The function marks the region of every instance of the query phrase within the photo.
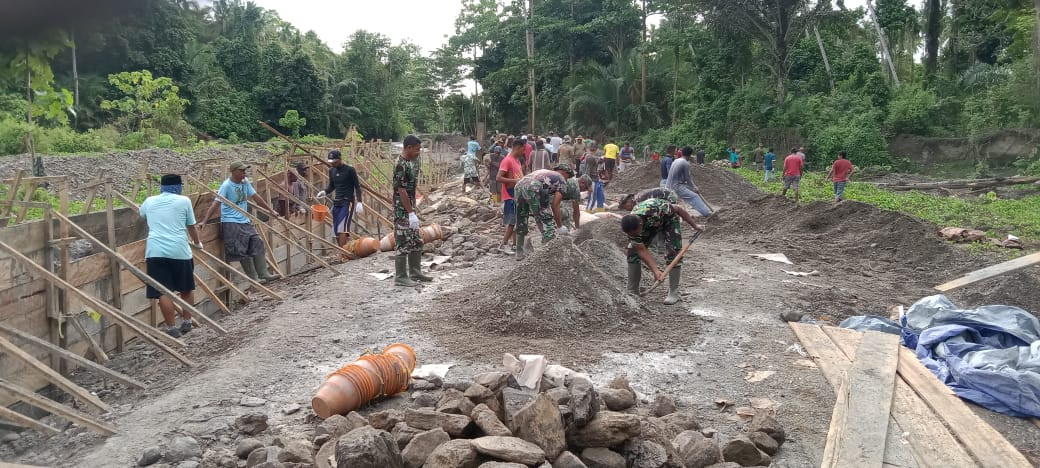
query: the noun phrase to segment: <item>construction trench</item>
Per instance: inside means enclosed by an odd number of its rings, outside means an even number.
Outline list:
[[[11,196],[0,203],[0,217],[9,221],[0,233],[0,461],[36,466],[295,467],[313,466],[634,467],[775,466],[1021,467],[1040,465],[1040,426],[1034,419],[1009,417],[958,399],[889,335],[832,328],[848,316],[885,315],[937,293],[933,286],[1003,261],[940,241],[932,224],[856,202],[803,204],[762,193],[731,171],[695,165],[693,179],[716,212],[682,264],[682,302],[666,307],[663,288],[641,299],[624,294],[626,240],[612,214],[586,224],[574,235],[540,245],[521,262],[499,248],[502,212],[484,189],[464,193],[457,178],[457,152],[433,143],[424,161],[419,212],[424,226],[439,225],[443,239],[428,242],[424,259],[436,281],[419,288],[395,288],[389,278],[392,251],[358,257],[361,242],[342,252],[331,243],[330,227],[308,213],[280,221],[257,218],[283,280],[255,286],[223,265],[220,240],[210,237],[196,274],[209,291],[196,290],[196,309],[211,319],[177,341],[161,337],[156,313],[132,267],[143,268],[144,225],[133,208],[116,207],[116,200],[134,201],[162,171],[192,174],[189,192],[199,215],[212,203],[209,185],[222,179],[233,153],[163,166],[152,157],[129,182],[108,177],[72,181],[62,175],[39,181],[16,172],[2,173],[5,185],[44,184],[64,201],[58,209]],[[365,183],[366,209],[356,233],[380,241],[390,232],[388,176],[395,149],[375,142],[344,151]],[[1023,269],[945,293],[963,308],[996,303],[1040,311],[1040,279],[1035,270]],[[262,196],[278,204],[287,168],[304,161],[312,167],[304,178],[321,190],[324,148],[302,145],[286,137],[290,150],[277,155],[254,149],[252,179]],[[389,394],[323,419],[328,407],[311,404],[330,374],[345,375],[367,395]],[[608,186],[608,199],[659,183],[658,167],[636,164]],[[365,358],[380,369],[338,372],[361,357],[385,352],[393,358]],[[102,208],[70,213],[70,200],[114,200],[85,204]],[[784,253],[793,265],[752,258],[752,254]],[[422,373],[400,385],[402,372],[413,366]],[[805,316],[799,324],[778,317],[786,311]]]

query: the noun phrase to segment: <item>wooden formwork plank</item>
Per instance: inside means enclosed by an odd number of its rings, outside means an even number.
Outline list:
[[[16,384],[0,379],[0,387],[10,392],[23,401],[33,406],[37,407],[94,430],[99,433],[105,435],[116,434],[115,428],[99,420],[88,414],[80,412],[52,400],[44,397]]]
[[[52,344],[22,331],[2,325],[0,325],[0,332],[10,336],[16,337],[42,349],[59,354],[62,358],[67,359],[131,387],[142,389],[148,387],[143,383],[138,381],[126,375],[93,362],[83,357],[64,349],[54,347]]]
[[[0,347],[6,352],[22,361],[42,374],[52,383],[76,398],[104,412],[110,412],[112,408],[88,391],[67,379],[60,374],[41,362],[37,360],[5,338],[0,337]]]

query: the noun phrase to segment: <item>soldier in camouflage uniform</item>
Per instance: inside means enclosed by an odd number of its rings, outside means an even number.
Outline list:
[[[566,184],[566,179],[555,171],[544,169],[535,171],[521,178],[514,187],[515,191],[517,215],[515,232],[517,237],[517,258],[524,258],[525,239],[528,232],[528,219],[531,215],[536,217],[538,226],[542,233],[543,242],[547,242],[553,239],[558,234],[565,234],[569,231],[561,225],[560,204]]]
[[[427,282],[432,281],[432,277],[422,274],[420,262],[423,251],[423,242],[419,231],[420,225],[415,208],[416,190],[420,169],[421,140],[413,135],[408,135],[403,142],[403,151],[396,163],[393,176],[394,231],[397,253],[395,260],[395,286],[415,286],[417,281]]]
[[[561,210],[562,224],[570,229],[578,229],[580,221],[580,209],[581,193],[589,191],[592,185],[591,177],[585,176],[576,179],[574,171],[568,163],[561,162],[554,167],[554,170],[566,179],[566,185],[563,192],[563,197],[561,201],[570,201],[572,205],[572,210]]]
[[[666,248],[666,263],[671,263],[677,256],[682,247],[681,226],[680,220],[685,221],[697,231],[703,230],[682,206],[660,198],[652,198],[637,204],[630,214],[623,217],[621,221],[621,228],[629,238],[628,251],[628,292],[638,295],[641,276],[640,259],[653,273],[656,281],[663,281],[664,273],[658,267],[647,247],[656,235],[661,234]],[[669,272],[669,292],[664,303],[670,305],[679,302],[678,290],[680,277],[680,265],[678,264]]]
[[[666,200],[670,203],[674,204],[678,204],[681,200],[676,192],[670,189],[664,188],[653,188],[646,189],[634,194],[629,194],[625,196],[619,204],[619,209],[626,211],[631,211],[637,204],[647,200],[656,198]]]

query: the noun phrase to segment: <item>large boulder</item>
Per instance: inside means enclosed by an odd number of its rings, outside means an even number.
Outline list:
[[[535,400],[516,413],[512,422],[512,433],[522,439],[535,444],[544,450],[545,454],[550,460],[556,458],[562,451],[566,450],[566,436],[558,405],[552,401],[550,397],[543,393],[538,396]]]
[[[299,439],[289,442],[280,452],[277,458],[279,462],[288,463],[298,463],[313,464],[314,462],[316,449],[310,441]]]
[[[267,415],[260,413],[247,413],[236,418],[235,423],[237,430],[243,434],[250,435],[256,435],[268,428]]]
[[[741,435],[737,435],[729,438],[722,446],[722,456],[724,461],[730,462],[734,462],[746,467],[764,465],[768,466],[771,460],[769,456],[762,452],[745,436]]]
[[[443,392],[436,406],[437,411],[445,413],[461,415],[470,415],[475,405],[472,401],[465,397],[464,393],[455,389],[448,389]]]
[[[462,436],[473,420],[467,415],[450,414],[426,409],[407,409],[405,413],[405,422],[411,427],[423,430],[428,430],[436,428],[441,428],[453,438]]]
[[[720,450],[715,439],[705,437],[701,432],[691,430],[685,431],[678,435],[673,442],[681,457],[686,468],[703,468],[722,461]]]
[[[174,463],[195,458],[201,458],[203,454],[201,447],[197,440],[191,437],[183,436],[174,438],[169,444],[163,460]]]
[[[695,413],[686,411],[688,412],[674,412],[660,417],[660,419],[669,424],[676,426],[679,431],[692,430],[700,430],[701,426]]]
[[[552,468],[588,468],[586,464],[576,455],[569,451],[563,451],[552,463]]]
[[[370,426],[364,426],[351,431],[336,440],[336,454],[337,468],[404,468],[404,463],[396,441],[388,432],[379,430]]]
[[[586,464],[588,468],[626,468],[627,464],[625,458],[621,455],[606,448],[597,447],[595,448],[587,448],[582,451],[580,459]]]
[[[635,394],[631,391],[626,389],[611,388],[607,388],[599,391],[599,394],[608,409],[612,411],[622,411],[634,406],[636,402]]]
[[[487,388],[493,392],[497,392],[503,389],[508,382],[509,374],[505,372],[487,372],[485,373],[478,374],[472,377],[473,382]]]
[[[437,428],[414,435],[401,453],[406,468],[420,468],[432,452],[440,445],[446,443],[450,440],[450,436],[441,428]]]
[[[527,465],[536,465],[546,461],[545,453],[539,446],[516,437],[486,436],[472,440],[472,445],[477,452],[499,460]]]
[[[464,392],[464,396],[476,405],[484,404],[493,411],[496,415],[500,414],[502,410],[500,402],[497,395],[489,389],[479,384],[474,383]]]
[[[358,428],[368,425],[368,421],[362,416],[355,412],[350,412],[347,416],[339,415],[332,415],[321,422],[315,429],[315,435],[321,435],[328,434],[332,439],[336,439]]]
[[[785,440],[785,431],[778,421],[766,411],[759,410],[755,414],[751,422],[748,427],[748,432],[762,432],[768,435],[775,440],[778,444],[782,445]]]
[[[661,468],[665,467],[668,460],[668,454],[664,447],[657,443],[642,439],[634,439],[627,442],[624,448],[624,455],[626,459],[628,468]]]
[[[641,429],[640,417],[635,415],[605,411],[600,411],[585,427],[572,429],[567,432],[566,439],[570,445],[581,448],[594,447],[610,447],[620,445],[629,439],[639,436]]]
[[[499,419],[495,412],[486,405],[482,403],[475,407],[471,415],[472,420],[481,430],[485,435],[492,436],[512,436],[513,434]]]
[[[756,431],[748,433],[748,438],[762,451],[771,456],[776,454],[779,449],[779,443],[777,442],[771,437],[765,433]]]
[[[478,466],[478,454],[473,446],[471,441],[466,439],[456,439],[440,445],[430,455],[423,466],[425,468],[474,468]]]
[[[407,425],[405,422],[400,422],[395,425],[391,432],[391,434],[397,442],[400,449],[404,449],[414,436],[424,431]]]
[[[394,409],[383,411],[370,414],[368,418],[369,424],[378,429],[386,431],[390,431],[398,423],[404,421],[404,413],[402,410]]]
[[[571,414],[571,425],[578,428],[582,428],[592,420],[596,416],[599,411],[599,399],[598,395],[590,381],[582,377],[572,377],[569,383],[570,397],[567,403]]]

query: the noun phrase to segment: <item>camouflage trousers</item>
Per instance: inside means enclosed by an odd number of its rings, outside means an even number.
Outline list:
[[[682,248],[681,223],[678,216],[673,216],[670,223],[666,222],[665,226],[660,229],[652,229],[645,227],[640,235],[640,242],[648,248],[656,236],[660,234],[666,250],[665,261],[669,264],[677,257],[679,252]],[[634,243],[630,241],[627,251],[627,257],[628,263],[633,264],[640,262]]]
[[[394,237],[396,245],[396,250],[398,255],[406,255],[412,252],[422,252],[424,244],[419,229],[410,229],[407,213],[402,206],[395,206],[394,229]]]
[[[518,236],[526,236],[529,231],[529,217],[534,216],[538,227],[542,234],[543,242],[551,240],[555,237],[556,226],[548,194],[541,190],[540,184],[534,184],[530,187],[516,190],[516,205],[517,215],[515,231]]]

